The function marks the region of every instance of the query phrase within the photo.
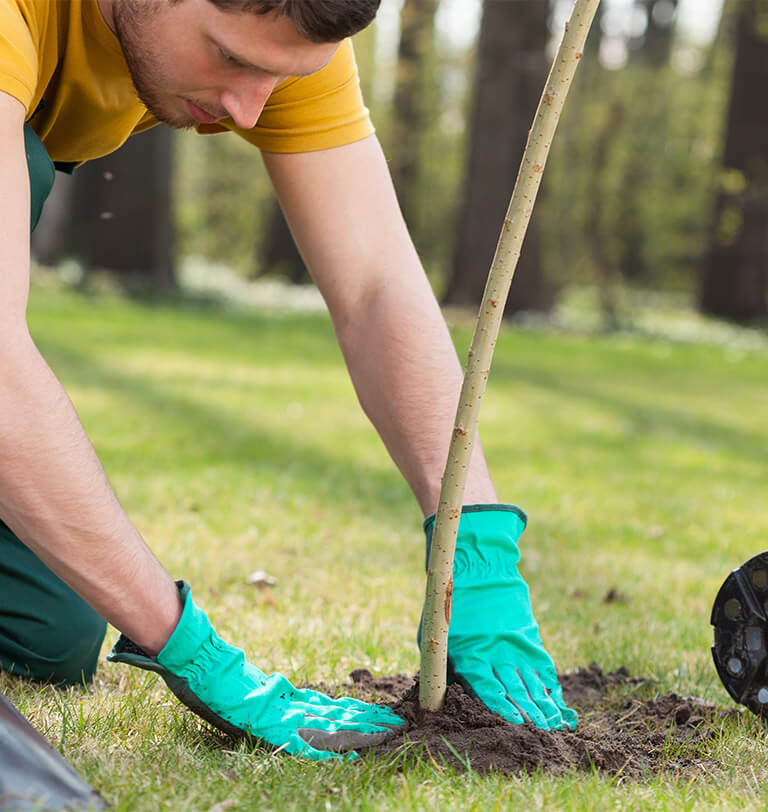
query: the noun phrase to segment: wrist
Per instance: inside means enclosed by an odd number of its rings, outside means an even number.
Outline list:
[[[518,518],[516,519],[522,522],[522,529],[524,529],[527,523],[527,515],[522,509],[513,504],[493,502],[489,503],[473,503],[465,502],[462,508],[462,517],[469,514],[484,513],[511,513]],[[436,518],[436,513],[432,513],[424,519],[423,528],[430,539],[433,531]],[[460,520],[459,533],[463,529],[462,525],[467,523],[463,519]],[[498,517],[502,519],[513,517]]]
[[[489,477],[475,477],[467,482],[463,496],[463,505],[497,504],[499,500],[493,483]],[[439,505],[442,479],[433,487],[428,489],[424,497],[417,497],[425,518],[436,513]]]
[[[163,592],[162,597],[152,602],[151,611],[151,617],[146,610],[143,617],[133,623],[133,628],[124,623],[120,625],[120,630],[144,652],[151,657],[156,657],[164,648],[180,624],[184,608],[184,598],[180,592],[179,584],[184,582],[175,582],[169,578],[167,587]]]
[[[204,643],[209,640],[215,633],[205,612],[196,606],[192,598],[189,585],[183,581],[177,581],[176,586],[182,608],[179,620],[166,642],[157,655],[158,662],[165,667],[175,673],[179,673],[196,658]]]

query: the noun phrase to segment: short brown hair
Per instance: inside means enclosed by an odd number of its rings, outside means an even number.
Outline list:
[[[207,0],[223,11],[250,12],[261,14],[273,14],[289,17],[301,35],[314,42],[337,42],[357,33],[369,25],[373,20],[380,4],[380,0]]]

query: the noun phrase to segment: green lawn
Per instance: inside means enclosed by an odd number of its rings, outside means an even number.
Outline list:
[[[423,537],[419,510],[357,404],[327,317],[146,305],[40,288],[33,290],[30,319],[36,340],[72,398],[123,504],[171,574],[187,579],[223,637],[242,646],[263,670],[280,670],[296,682],[341,681],[357,666],[380,673],[413,672],[419,667],[415,631],[423,597]],[[500,340],[481,418],[481,433],[501,497],[526,509],[530,522],[523,539],[523,565],[546,642],[561,670],[596,662],[658,680],[658,692],[675,691],[729,704],[711,663],[709,613],[715,592],[730,569],[768,546],[767,470],[768,350],[670,341],[628,334],[609,336],[506,329]],[[595,775],[492,777],[458,774],[432,763],[403,774],[390,764],[320,765],[233,748],[201,728],[152,675],[104,662],[92,689],[60,691],[0,677],[0,687],[118,810],[333,809],[763,809],[768,805],[768,754],[761,728],[751,722],[727,731],[712,750],[723,766],[707,775],[656,778],[646,783],[622,783]],[[278,578],[277,588],[265,594],[245,584],[245,576],[261,568]],[[612,586],[628,597],[628,603],[602,603]],[[463,357],[470,333],[462,328],[455,335]]]

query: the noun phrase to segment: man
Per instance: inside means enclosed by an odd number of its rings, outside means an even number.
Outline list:
[[[217,636],[183,582],[173,583],[121,508],[61,386],[36,349],[26,326],[30,234],[53,174],[48,155],[59,164],[75,164],[116,150],[131,134],[161,123],[208,132],[231,129],[259,147],[299,248],[328,305],[359,399],[422,507],[428,544],[462,375],[452,343],[399,212],[386,164],[361,101],[349,37],[373,20],[379,0],[0,0],[0,302],[0,518],[0,668],[41,679],[76,683],[93,675],[106,619],[123,633],[109,658],[158,671],[183,702],[222,729],[317,759],[376,741],[400,723],[388,710],[295,689],[280,675],[265,676]],[[576,715],[565,706],[552,662],[541,643],[525,584],[517,571],[517,540],[526,523],[523,511],[498,501],[479,447],[473,458],[457,547],[449,657],[450,675],[508,719],[548,728],[575,727]]]

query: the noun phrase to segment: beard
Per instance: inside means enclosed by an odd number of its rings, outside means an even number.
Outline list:
[[[198,122],[189,115],[171,110],[160,89],[163,85],[162,59],[157,51],[152,47],[149,26],[153,16],[160,12],[161,5],[155,0],[119,0],[114,5],[113,19],[116,33],[138,98],[152,115],[160,122],[177,129],[185,129],[193,127]]]

